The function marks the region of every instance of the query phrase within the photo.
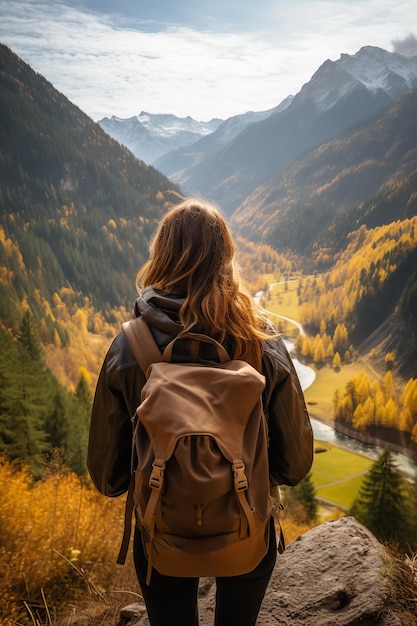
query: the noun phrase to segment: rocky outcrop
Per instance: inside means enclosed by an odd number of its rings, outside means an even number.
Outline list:
[[[400,626],[417,624],[417,618],[408,612],[400,599],[402,581],[399,572],[397,559],[365,528],[352,517],[345,517],[338,521],[324,523],[301,536],[290,544],[282,555],[278,555],[277,563],[258,619],[258,626],[294,626],[299,624],[305,626],[354,626],[365,625]],[[215,586],[213,579],[202,579],[200,586],[200,626],[212,626],[213,621]],[[132,605],[123,609],[121,624],[132,626],[150,626],[144,607],[140,605]]]

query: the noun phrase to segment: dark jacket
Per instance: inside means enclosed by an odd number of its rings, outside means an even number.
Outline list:
[[[114,340],[105,358],[97,384],[92,411],[88,452],[88,468],[94,484],[102,494],[110,496],[121,495],[128,488],[131,468],[132,426],[131,420],[140,401],[140,394],[145,378],[134,357],[122,332]],[[274,337],[264,343],[262,366],[266,381],[263,402],[268,423],[270,443],[269,449],[271,484],[295,485],[304,478],[311,468],[313,457],[313,434],[300,383],[293,364],[283,341],[280,337]],[[135,306],[135,316],[141,315],[149,325],[161,350],[183,329],[177,316],[182,300],[148,288],[137,300]],[[224,344],[229,351],[233,346]]]

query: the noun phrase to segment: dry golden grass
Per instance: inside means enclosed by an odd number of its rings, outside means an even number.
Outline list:
[[[123,567],[117,566],[115,562],[123,528],[124,498],[112,500],[103,497],[74,474],[62,468],[46,471],[43,479],[34,484],[27,468],[19,464],[0,459],[0,483],[2,487],[0,502],[0,626],[15,624],[54,625],[71,623],[69,615],[81,612],[91,617],[88,623],[111,623],[104,615],[117,614],[117,608],[135,600],[139,591],[131,560]]]
[[[115,562],[123,530],[124,498],[108,499],[98,494],[94,488],[59,464],[57,459],[45,469],[41,480],[34,482],[27,468],[18,462],[12,463],[0,457],[0,482],[2,489],[0,502],[0,626],[22,625],[27,626],[67,626],[84,624],[90,626],[117,624],[121,607],[138,600],[140,596],[131,556],[124,567],[117,566]],[[299,522],[300,512],[285,509],[282,524],[287,544],[311,528],[311,524]]]

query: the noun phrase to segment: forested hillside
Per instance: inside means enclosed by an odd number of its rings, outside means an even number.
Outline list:
[[[235,214],[233,220],[235,228],[244,235],[249,233],[282,252],[297,253],[305,257],[304,268],[311,262],[316,272],[324,273],[322,278],[309,283],[303,297],[304,309],[302,321],[314,332],[318,332],[323,319],[332,333],[339,322],[347,325],[350,345],[357,349],[366,338],[384,324],[385,337],[392,349],[396,348],[400,370],[407,375],[417,376],[417,242],[415,233],[417,209],[417,94],[415,89],[380,113],[355,126],[341,136],[307,153],[286,168],[273,180],[250,196]]]
[[[362,224],[371,227],[386,224],[394,220],[408,218],[417,214],[417,119],[415,113],[417,109],[417,90],[414,90],[377,115],[367,119],[333,140],[323,144],[297,159],[249,196],[233,216],[234,226],[244,235],[249,233],[279,249],[291,249],[301,254],[312,256],[320,262],[319,267],[323,267],[323,247],[329,252],[328,264],[333,262],[334,255],[345,248],[347,234]]]
[[[85,473],[86,447],[92,392],[101,360],[118,322],[129,316],[135,293],[134,280],[137,269],[147,255],[149,237],[160,217],[180,196],[177,188],[155,169],[146,166],[104,133],[98,126],[4,46],[0,46],[0,399],[0,453],[27,461],[36,475],[45,456],[57,447],[68,466],[81,474]]]
[[[363,225],[349,236],[347,246],[331,269],[317,277],[306,280],[300,289],[301,311],[301,322],[307,326],[312,336],[319,336],[323,361],[338,352],[342,360],[351,360],[354,355],[354,350],[385,323],[383,334],[378,339],[387,338],[387,349],[396,350],[397,362],[405,374],[416,376],[415,362],[417,317],[416,294],[417,234],[417,216],[410,219],[394,221],[386,225],[368,229]],[[313,357],[318,344],[310,343],[308,336],[300,340],[305,344],[299,346],[303,353]],[[329,348],[330,339],[334,334],[337,327],[344,330],[339,335],[339,342]]]
[[[42,77],[36,74],[6,47],[0,46],[0,53],[0,265],[2,272],[0,286],[0,315],[5,324],[14,327],[24,312],[24,301],[29,305],[36,318],[42,319],[53,334],[55,326],[62,342],[66,336],[54,322],[54,303],[57,295],[60,302],[71,293],[81,304],[86,296],[109,319],[111,308],[130,304],[134,295],[134,278],[136,270],[146,257],[148,240],[156,222],[171,203],[178,201],[178,189],[155,169],[146,166],[104,133],[101,128],[58,92]]]

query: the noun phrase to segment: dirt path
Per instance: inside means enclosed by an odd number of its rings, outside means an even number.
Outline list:
[[[366,469],[359,472],[342,478],[316,487],[316,491],[319,491],[320,489],[330,487],[347,481],[365,474],[370,470]]]

